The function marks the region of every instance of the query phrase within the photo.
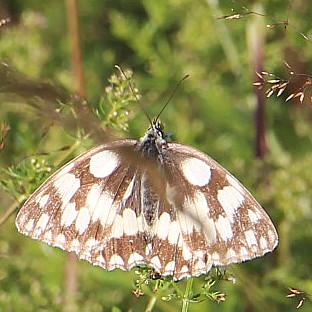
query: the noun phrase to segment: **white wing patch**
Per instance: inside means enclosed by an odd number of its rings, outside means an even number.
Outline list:
[[[104,228],[111,226],[118,211],[118,207],[114,202],[114,198],[112,194],[111,194],[107,191],[103,191],[94,209],[92,217],[93,222],[99,220],[101,224]]]
[[[233,234],[231,224],[228,218],[221,215],[220,215],[218,219],[216,220],[215,225],[218,233],[223,240],[228,240],[232,238],[233,236]]]
[[[257,245],[257,241],[253,231],[251,230],[247,230],[246,232],[245,230],[245,235],[248,246],[251,247],[254,245]]]
[[[127,208],[123,210],[122,222],[123,224],[123,231],[125,235],[137,235],[139,230],[137,222],[136,215],[134,210],[130,208]]]
[[[48,201],[50,196],[47,194],[43,196],[39,198],[39,199],[38,203],[40,208],[41,208],[45,207]]]
[[[77,191],[80,187],[80,179],[75,177],[75,175],[70,173],[66,173],[58,178],[58,179],[54,181],[54,186],[64,205],[65,204],[69,202],[69,201]]]
[[[171,227],[170,215],[166,212],[163,212],[159,218],[158,221],[157,226],[157,230],[156,234],[160,239],[165,240],[168,238],[169,231]],[[174,243],[176,242],[175,240]]]
[[[209,166],[203,161],[197,158],[187,158],[181,162],[181,165],[182,171],[185,177],[188,181],[190,183],[193,185],[202,186],[204,186],[208,184],[211,176],[211,171]]]
[[[121,215],[117,215],[116,217],[115,215],[115,219],[112,225],[111,236],[113,238],[120,238],[122,237],[124,232],[123,231],[123,219]]]
[[[130,255],[128,259],[128,266],[131,267],[136,266],[136,265],[145,263],[144,257],[138,253],[136,252],[135,252],[131,254]]]
[[[74,203],[69,202],[65,207],[62,213],[61,220],[61,225],[67,227],[69,227],[72,223],[73,225],[74,220],[76,220],[78,214],[78,210],[76,210],[76,204]]]
[[[102,193],[103,187],[99,184],[93,184],[87,194],[85,206],[87,207],[92,216],[97,205],[99,199]]]
[[[124,262],[121,256],[120,256],[116,254],[112,255],[109,261],[109,263],[108,270],[112,270],[116,268],[124,268]]]
[[[241,206],[244,200],[244,196],[235,188],[232,186],[226,186],[222,189],[218,190],[218,200],[220,203],[225,212],[232,222],[237,211]]]
[[[90,159],[90,165],[89,169],[91,174],[95,177],[100,178],[104,178],[108,176],[116,169],[119,164],[119,160],[117,155],[113,152],[106,150],[101,152],[100,152],[93,155]]]
[[[196,191],[191,199],[188,197],[184,203],[184,207],[183,212],[185,215],[180,217],[181,220],[187,220],[188,223],[184,227],[183,229],[186,234],[192,233],[193,229],[198,232],[203,232],[208,243],[211,244],[215,243],[216,239],[216,231],[214,223],[210,216],[210,212],[211,208],[209,208],[208,203],[203,192],[199,191]],[[183,226],[186,223],[182,222]]]
[[[91,219],[90,212],[87,207],[82,207],[84,208],[80,208],[76,219],[75,226],[77,231],[80,235],[84,233],[87,229]]]
[[[180,227],[178,221],[172,221],[168,227],[168,242],[173,245],[177,243],[178,242],[180,235],[181,237],[181,232]]]
[[[49,219],[50,218],[48,214],[45,213],[41,215],[38,221],[34,230],[34,231],[33,235],[37,237],[44,231],[48,223]]]

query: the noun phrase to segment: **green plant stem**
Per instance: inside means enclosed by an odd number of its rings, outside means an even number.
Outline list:
[[[181,311],[183,312],[187,312],[188,311],[189,301],[190,303],[190,298],[192,294],[193,278],[189,278],[187,281],[187,282],[184,294],[182,303],[182,307]]]
[[[150,312],[152,311],[155,304],[157,300],[157,297],[156,296],[152,296],[149,301],[147,306],[145,310],[145,312]]]

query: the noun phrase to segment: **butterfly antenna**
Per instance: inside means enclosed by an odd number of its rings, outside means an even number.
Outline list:
[[[183,81],[187,79],[190,75],[188,74],[186,74],[176,85],[165,104],[157,116],[154,120],[155,120],[155,122],[157,121],[164,110],[172,99],[176,93],[176,92],[180,86]]]
[[[131,82],[131,79],[128,77],[127,76],[124,70],[119,65],[115,65],[115,68],[118,69],[122,76],[128,81],[130,89],[135,98],[141,109],[149,121],[149,122],[152,127],[152,121],[150,117],[144,108],[141,102],[140,101],[139,97],[138,97],[136,92],[135,91]]]

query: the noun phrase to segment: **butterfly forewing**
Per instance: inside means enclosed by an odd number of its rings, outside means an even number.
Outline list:
[[[277,244],[277,234],[273,225],[266,213],[251,195],[238,181],[216,162],[204,154],[190,147],[173,143],[152,144],[144,141],[124,140],[100,146],[78,157],[62,168],[46,181],[30,198],[21,209],[17,217],[16,224],[20,232],[29,236],[65,250],[75,252],[79,257],[109,270],[117,268],[128,270],[135,266],[144,264],[150,266],[163,276],[170,275],[176,280],[209,272],[212,265],[223,265],[240,262],[260,256],[274,249]],[[154,157],[142,157],[141,152],[144,148]],[[142,142],[146,145],[141,150],[137,150]],[[161,149],[161,153],[157,154],[156,149]]]

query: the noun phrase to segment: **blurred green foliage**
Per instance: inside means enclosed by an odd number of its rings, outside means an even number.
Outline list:
[[[80,0],[79,4],[82,47],[87,94],[92,109],[99,122],[90,127],[112,128],[118,131],[118,136],[141,137],[149,123],[127,87],[127,82],[117,83],[115,64],[133,68],[135,84],[142,95],[141,102],[152,117],[158,113],[173,86],[187,73],[191,76],[182,86],[162,116],[168,130],[175,132],[176,141],[194,146],[209,154],[232,172],[249,188],[273,219],[280,236],[280,244],[275,252],[260,259],[227,268],[227,273],[234,277],[204,281],[204,277],[194,279],[192,293],[215,299],[226,294],[225,301],[217,305],[219,311],[292,311],[297,304],[296,298],[287,299],[288,287],[296,287],[312,295],[312,156],[312,114],[311,105],[301,105],[296,101],[284,102],[288,94],[267,99],[265,124],[269,151],[263,159],[255,159],[255,133],[254,112],[257,103],[252,83],[255,79],[253,44],[262,33],[265,38],[261,46],[265,55],[265,69],[280,75],[285,74],[284,59],[298,72],[312,73],[312,57],[311,40],[306,40],[300,33],[311,36],[312,11],[308,1],[295,0],[288,3],[284,1],[222,1],[202,0],[120,1]],[[67,160],[101,141],[85,130],[78,120],[74,128],[68,118],[56,122],[51,116],[50,106],[38,98],[38,106],[34,110],[33,99],[13,96],[20,92],[11,88],[9,97],[0,80],[0,122],[10,126],[0,156],[0,179],[3,187],[0,191],[0,216],[19,205],[13,199],[24,200],[46,175]],[[35,81],[46,81],[71,93],[76,90],[71,70],[70,39],[67,30],[66,4],[60,1],[34,1],[8,0],[0,2],[0,16],[12,18],[12,23],[0,28],[0,59]],[[0,225],[0,311],[62,311],[64,268],[64,253],[17,234],[13,215]],[[136,299],[132,292],[141,282],[134,272],[106,272],[81,261],[79,265],[79,288],[77,302],[80,311],[142,311],[152,305],[155,311],[179,311],[186,284],[185,280],[176,285],[151,283],[151,287],[142,286],[145,295]],[[216,300],[205,300],[200,303],[190,303],[189,311],[207,311],[216,309]],[[245,7],[252,11],[264,13],[266,17],[249,14],[237,20],[216,19],[234,12],[246,12]],[[65,110],[75,121],[75,102],[68,101]],[[60,117],[64,114],[62,104],[54,102]],[[308,311],[312,305],[307,301],[301,309]],[[286,28],[284,22],[288,17],[289,23]],[[111,89],[117,84],[118,91]],[[276,25],[269,28],[265,24]]]

